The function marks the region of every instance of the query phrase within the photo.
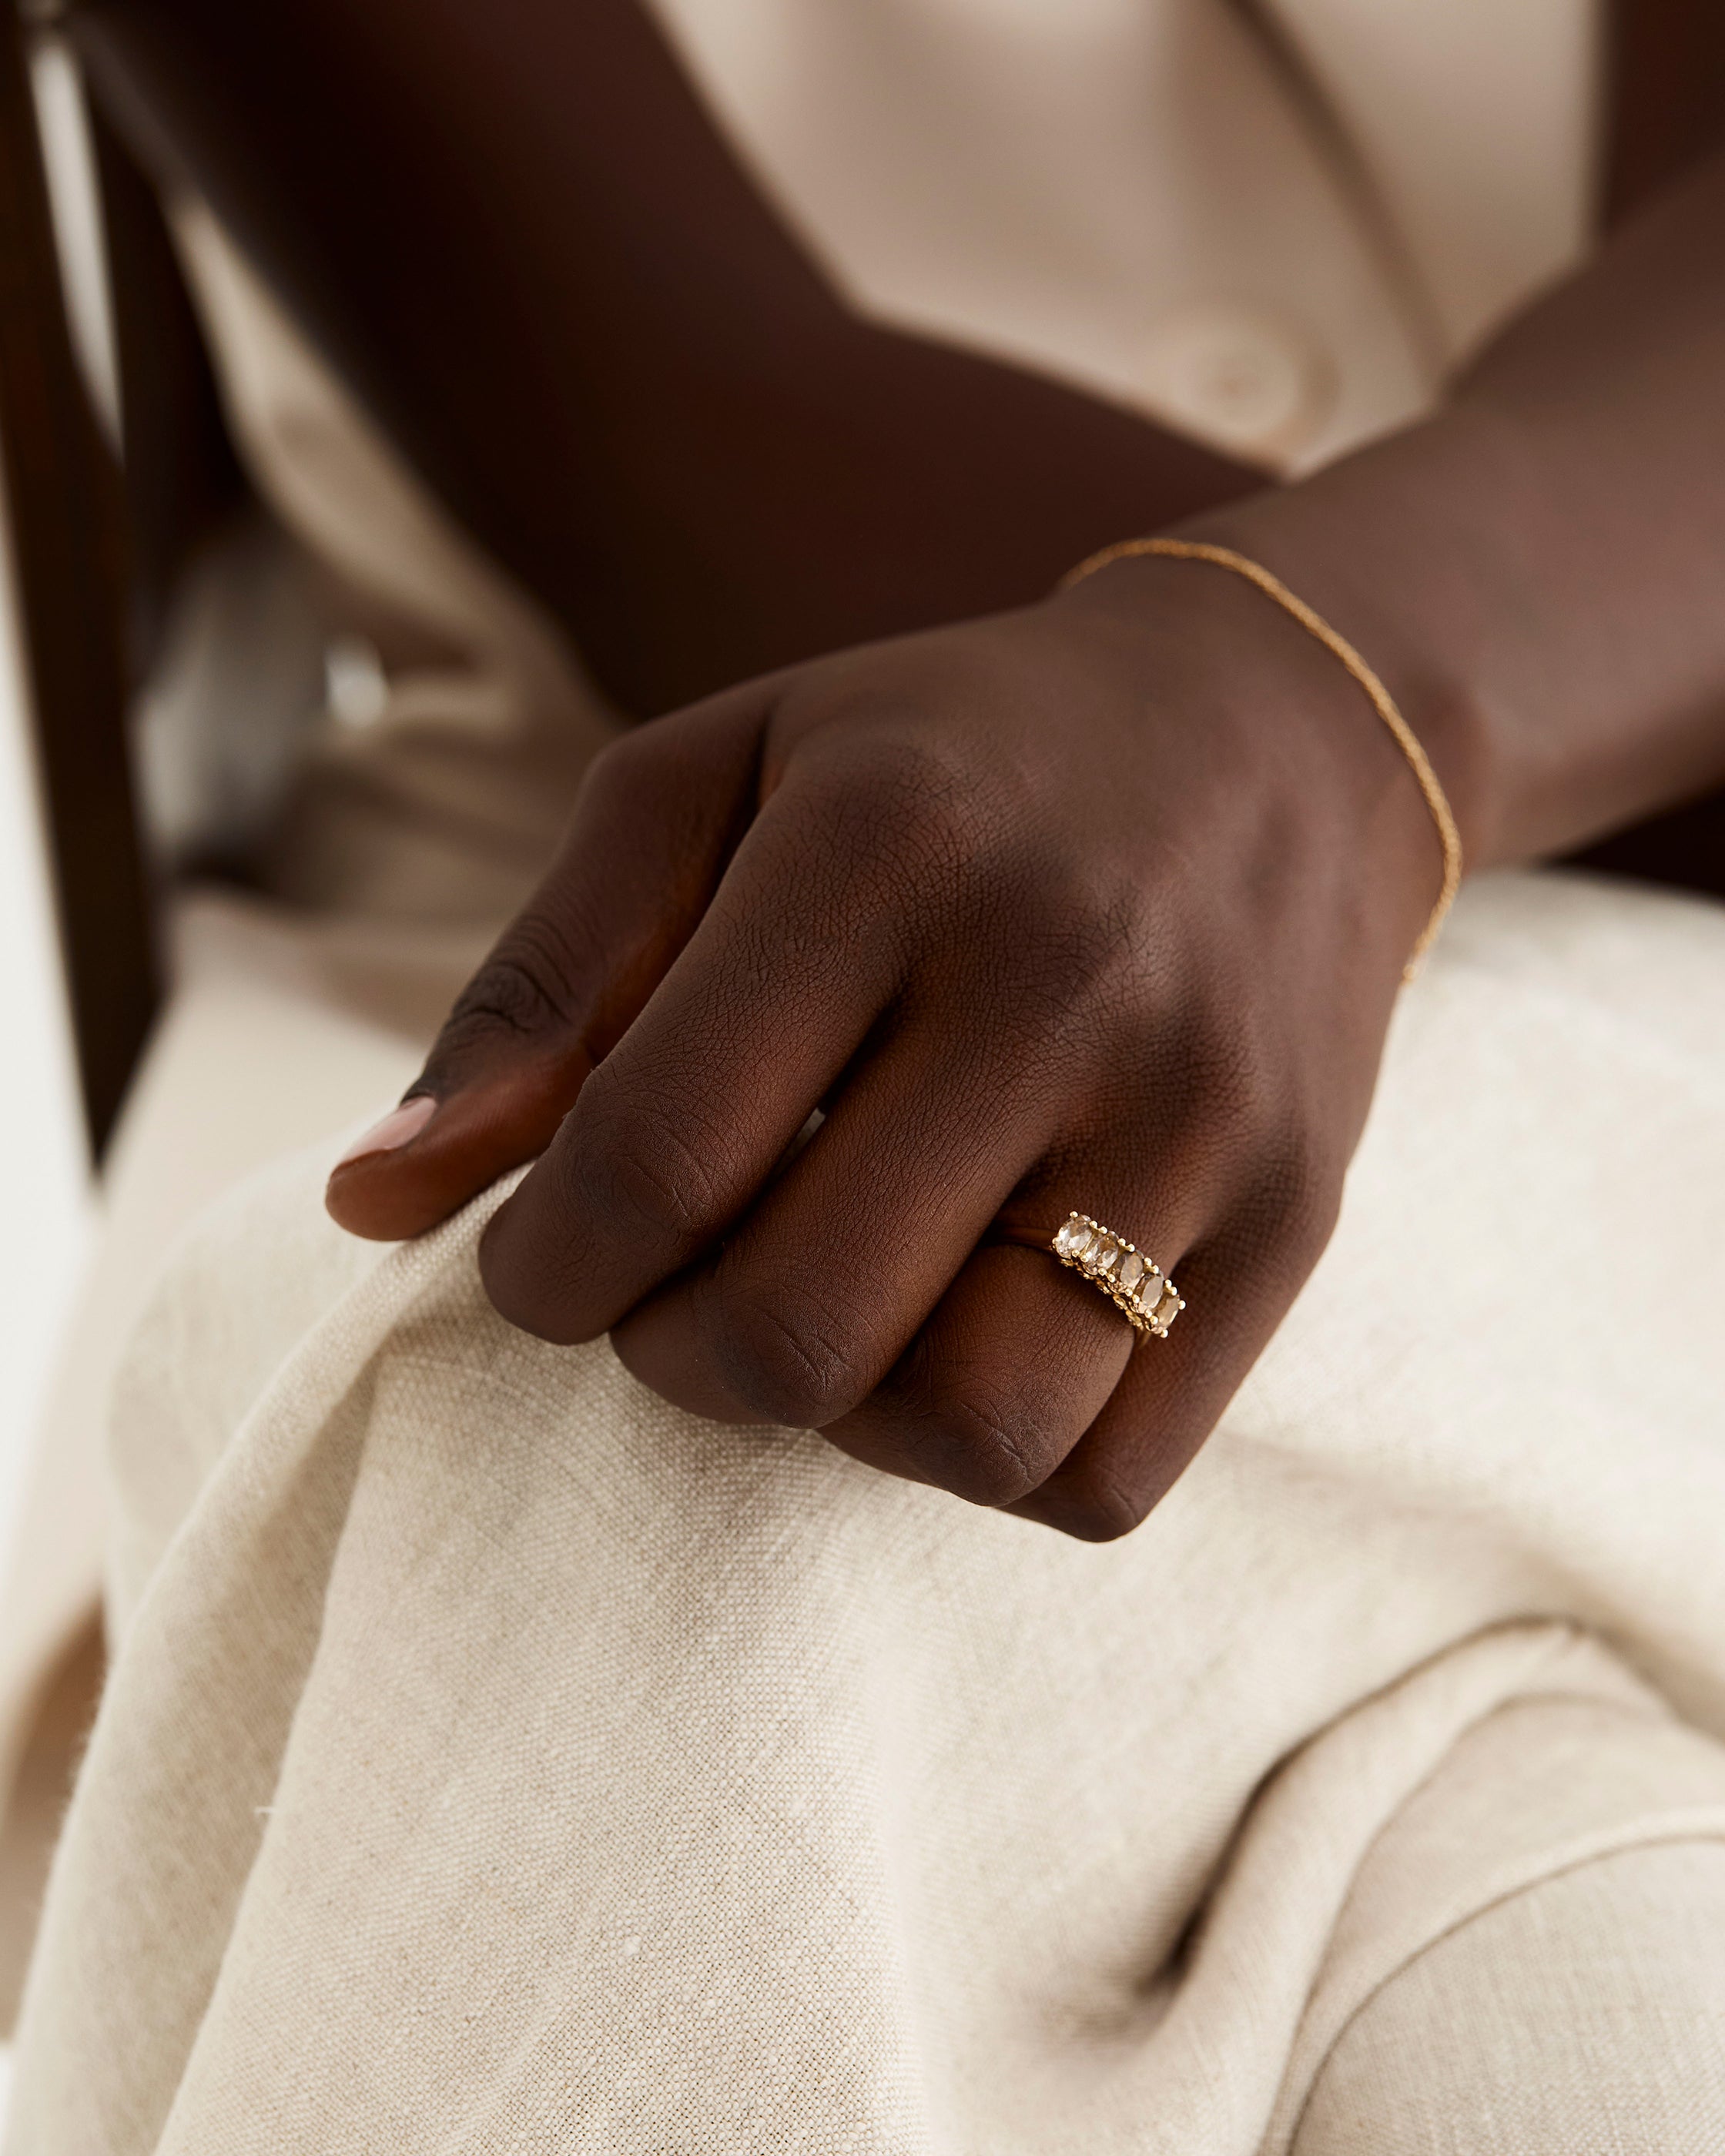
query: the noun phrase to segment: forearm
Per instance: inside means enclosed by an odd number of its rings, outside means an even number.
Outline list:
[[[1554,853],[1725,781],[1725,160],[1710,166],[1606,248],[1585,271],[1522,315],[1470,368],[1441,414],[1301,484],[1204,519],[1201,531],[1265,561],[1345,631],[1386,676],[1452,790],[1473,866]]]

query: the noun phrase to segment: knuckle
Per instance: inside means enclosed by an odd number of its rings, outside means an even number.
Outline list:
[[[1139,894],[1098,888],[1091,879],[1076,870],[1037,877],[1037,940],[1053,962],[1052,972],[1070,1005],[1097,1006],[1122,1016],[1149,1008],[1155,973],[1153,955],[1153,933],[1145,904]]]
[[[1024,1035],[1065,1041],[1092,1051],[1144,1036],[1161,1060],[1166,1054],[1167,1009],[1161,992],[1163,964],[1153,921],[1139,895],[1118,890],[1082,863],[1013,843],[1004,847],[994,873],[983,880],[977,894],[986,911],[985,944],[998,954],[1004,972],[1000,988]]]
[[[649,724],[620,734],[593,755],[582,779],[583,791],[590,797],[603,802],[620,802],[633,798],[640,789],[657,784],[663,767],[665,742],[663,734]]]
[[[1122,1539],[1140,1526],[1153,1507],[1153,1497],[1141,1496],[1123,1486],[1105,1462],[1088,1460],[1075,1465],[1063,1475],[1057,1503],[1050,1509],[1050,1523],[1076,1539],[1096,1544]]]
[[[880,853],[920,865],[961,865],[979,850],[992,819],[988,792],[969,756],[942,738],[937,728],[871,732],[865,752],[848,757],[815,783],[814,793],[823,819],[851,853]]]
[[[838,947],[875,953],[882,964],[897,968],[941,945],[965,919],[977,913],[973,895],[987,886],[994,839],[988,808],[956,783],[923,782],[930,757],[923,752],[906,757],[877,752],[868,758],[851,757],[803,781],[783,810],[799,883],[796,934],[801,947]]]
[[[721,1282],[719,1306],[720,1351],[734,1391],[764,1419],[793,1428],[818,1429],[850,1411],[869,1389],[869,1378],[851,1323],[818,1300],[794,1289],[728,1288]]]
[[[576,1193],[584,1219],[647,1236],[657,1251],[688,1246],[714,1223],[721,1199],[715,1153],[705,1134],[685,1127],[678,1117],[637,1096],[625,1098],[608,1077],[603,1063],[588,1081],[573,1111],[572,1137]]]
[[[916,1435],[916,1449],[924,1469],[938,1485],[969,1502],[990,1508],[1008,1506],[1026,1496],[1044,1480],[1050,1464],[1044,1460],[1048,1440],[1038,1418],[1019,1400],[973,1383],[941,1403],[927,1415]]]
[[[557,1344],[568,1344],[590,1336],[582,1320],[583,1305],[568,1284],[567,1248],[559,1237],[547,1238],[530,1224],[505,1235],[495,1231],[509,1209],[506,1207],[481,1238],[479,1254],[480,1279],[489,1301],[500,1316],[519,1330]]]
[[[452,1060],[500,1040],[526,1045],[565,1032],[574,1021],[577,1002],[574,965],[562,933],[543,915],[530,914],[515,922],[458,998],[440,1034],[436,1053],[438,1060]]]
[[[875,793],[921,851],[968,854],[992,820],[992,790],[968,754],[932,728],[897,746],[890,762],[882,767]]]
[[[444,1038],[462,1040],[484,1033],[535,1039],[559,1023],[561,1014],[542,978],[531,965],[513,953],[498,953],[490,957],[457,999],[444,1029]]]

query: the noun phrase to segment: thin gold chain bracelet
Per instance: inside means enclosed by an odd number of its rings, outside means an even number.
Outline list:
[[[1404,980],[1411,982],[1435,940],[1459,890],[1464,869],[1460,833],[1446,797],[1425,751],[1380,679],[1360,652],[1270,571],[1245,555],[1219,545],[1162,536],[1121,541],[1096,552],[1066,574],[1058,588],[1063,593],[1120,559],[1148,556],[1208,562],[1240,576],[1255,586],[1332,654],[1362,689],[1409,765],[1435,826],[1442,849],[1443,879],[1438,900],[1404,968]]]

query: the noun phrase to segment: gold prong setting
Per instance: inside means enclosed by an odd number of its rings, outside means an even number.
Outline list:
[[[1141,1336],[1167,1338],[1169,1325],[1186,1304],[1170,1279],[1133,1244],[1088,1215],[1073,1212],[1053,1236],[1050,1249],[1063,1265],[1076,1270],[1110,1298]]]

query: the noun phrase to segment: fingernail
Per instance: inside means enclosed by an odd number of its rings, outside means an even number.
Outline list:
[[[335,1165],[339,1168],[362,1158],[400,1148],[421,1132],[435,1111],[438,1103],[429,1096],[418,1096],[393,1110],[358,1138]]]

